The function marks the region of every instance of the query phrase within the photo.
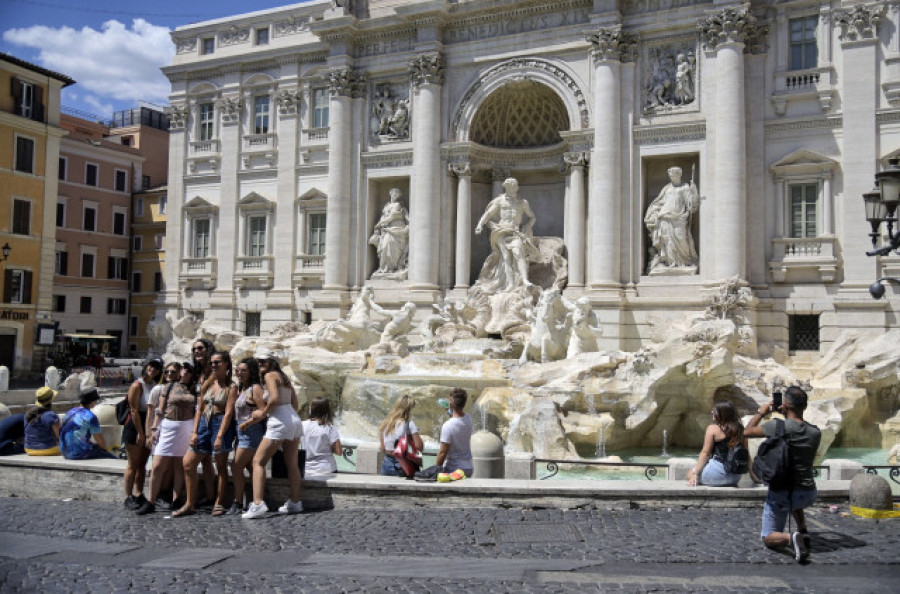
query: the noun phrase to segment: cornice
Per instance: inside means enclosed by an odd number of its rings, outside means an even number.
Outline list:
[[[826,130],[843,128],[843,119],[841,115],[836,116],[820,117],[809,119],[802,119],[790,121],[779,120],[765,125],[765,134],[776,134],[786,132],[791,133],[806,130]]]
[[[703,140],[706,138],[706,122],[693,122],[665,125],[651,125],[635,126],[632,133],[633,139],[636,144],[640,145]]]

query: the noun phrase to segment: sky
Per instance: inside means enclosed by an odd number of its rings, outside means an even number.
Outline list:
[[[140,101],[166,106],[170,85],[158,68],[172,62],[175,50],[169,34],[177,26],[302,2],[303,0],[108,0],[0,0],[0,51],[68,76],[77,83],[63,90],[62,105],[105,119],[111,118],[115,111],[136,107]]]

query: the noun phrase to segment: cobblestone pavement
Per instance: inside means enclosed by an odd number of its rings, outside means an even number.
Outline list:
[[[166,512],[138,518],[120,506],[93,502],[0,498],[0,592],[123,592],[128,590],[178,593],[273,591],[278,592],[572,592],[721,591],[897,592],[900,588],[900,520],[875,522],[814,509],[808,515],[814,544],[810,563],[799,567],[789,555],[765,550],[759,543],[760,510],[743,509],[599,510],[449,509],[412,508],[408,510],[344,509],[248,521],[232,516],[213,518],[206,513],[172,520]]]

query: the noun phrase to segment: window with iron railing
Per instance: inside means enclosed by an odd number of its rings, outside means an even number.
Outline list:
[[[818,16],[809,16],[800,18],[790,19],[789,23],[790,31],[790,46],[789,50],[791,70],[801,70],[815,68],[817,64],[816,28],[818,23]]]
[[[789,315],[789,349],[792,351],[818,351],[820,347],[820,339],[819,314],[814,315]]]

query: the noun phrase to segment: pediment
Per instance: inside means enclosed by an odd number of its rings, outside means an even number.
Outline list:
[[[298,203],[299,202],[324,201],[327,200],[327,195],[320,190],[316,188],[312,188],[297,198]]]
[[[770,166],[770,170],[777,175],[794,175],[808,173],[820,173],[829,172],[835,169],[838,165],[837,161],[819,153],[806,149],[798,149],[777,161]]]
[[[214,212],[218,210],[218,207],[199,195],[186,202],[182,210],[197,212]]]
[[[276,203],[255,192],[250,192],[237,202],[239,208],[255,207],[274,208]]]

